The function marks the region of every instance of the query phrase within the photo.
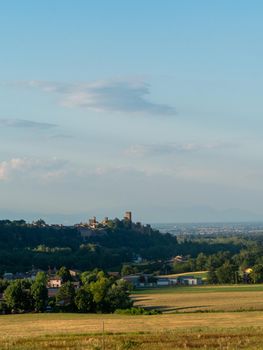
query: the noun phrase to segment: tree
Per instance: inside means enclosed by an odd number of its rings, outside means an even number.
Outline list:
[[[91,312],[93,309],[94,305],[93,301],[93,297],[91,293],[88,288],[84,286],[85,287],[81,287],[76,291],[76,295],[74,300],[75,302],[75,304],[79,312]]]
[[[121,272],[121,276],[124,276],[134,274],[138,272],[138,269],[137,268],[127,264],[126,264],[122,266]]]
[[[16,312],[29,311],[33,308],[32,307],[30,292],[30,283],[26,281],[22,280],[15,280],[7,287],[4,293],[4,299],[7,306],[7,307]]]
[[[129,296],[130,284],[123,280],[114,281],[116,280],[108,277],[103,271],[95,270],[91,272],[86,272],[82,274],[81,278],[84,284],[84,286],[80,288],[76,291],[75,302],[78,311],[83,312],[112,312],[120,308],[128,308],[132,306],[132,302]]]
[[[210,284],[217,284],[218,282],[218,278],[216,273],[214,269],[212,268],[211,268],[207,275],[207,282]]]
[[[96,282],[91,282],[89,286],[91,292],[93,297],[93,300],[96,305],[96,310],[99,311],[104,311],[105,307],[105,297],[107,292],[111,285],[112,284],[110,279],[106,277],[103,271],[102,271],[98,273]]]
[[[4,279],[0,279],[0,293],[3,293],[10,283],[9,281]]]
[[[250,277],[254,284],[255,283],[262,283],[263,281],[263,264],[257,264],[252,267],[252,272],[250,273]]]
[[[196,259],[196,268],[198,271],[203,270],[204,270],[207,262],[207,258],[205,254],[203,253],[199,253]]]
[[[75,305],[74,301],[75,295],[75,289],[73,284],[69,281],[67,282],[66,282],[61,286],[56,295],[56,303],[60,306],[62,310],[67,311],[74,311]]]
[[[92,270],[94,271],[86,271],[81,274],[81,282],[85,285],[90,283],[93,282],[97,281],[97,276],[99,272],[99,270],[97,269]]]
[[[40,218],[41,219],[36,220],[38,221],[33,222],[34,225],[41,227],[41,226],[45,226],[46,224],[44,220]]]
[[[43,272],[38,272],[38,273],[35,280],[32,284],[31,289],[31,293],[34,303],[34,307],[36,311],[44,311],[47,303],[48,297],[47,282],[47,278],[45,273]]]
[[[104,311],[110,312],[114,312],[117,309],[126,309],[132,307],[133,303],[129,296],[128,284],[126,283],[122,283],[122,281],[120,280],[113,284],[108,290],[105,297],[105,307],[108,309]]]
[[[62,283],[69,282],[67,281],[72,281],[72,276],[70,274],[69,268],[68,270],[65,266],[62,266],[57,273],[58,276],[61,277],[62,281]]]
[[[12,223],[13,225],[22,226],[26,225],[26,221],[22,219],[20,220],[14,220]]]
[[[239,282],[239,278],[237,268],[236,266],[227,261],[220,267],[216,270],[216,275],[219,283],[235,283]]]

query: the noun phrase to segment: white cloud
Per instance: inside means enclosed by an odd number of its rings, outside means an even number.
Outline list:
[[[175,115],[175,109],[169,105],[152,102],[146,98],[150,93],[150,85],[141,81],[129,81],[115,80],[97,81],[90,83],[62,83],[33,80],[35,81],[21,82],[16,83],[16,85],[39,89],[48,93],[55,93],[62,96],[61,99],[61,105],[68,107],[79,107],[97,111],[116,112],[139,113],[145,113],[157,115]]]
[[[0,181],[6,180],[10,180],[19,176],[20,179],[23,175],[27,178],[35,178],[44,180],[48,178],[58,178],[59,173],[62,176],[64,173],[63,169],[66,163],[66,162],[62,160],[58,160],[57,158],[46,159],[42,160],[43,159],[14,158],[0,162]]]
[[[0,162],[0,180],[5,180],[7,177],[7,166],[6,162],[2,162],[1,164]]]
[[[23,170],[25,168],[28,166],[28,161],[24,159],[16,158],[12,158],[11,160],[5,161],[0,162],[0,180],[7,180],[12,173]]]
[[[145,173],[144,171],[130,167],[122,166],[99,165],[91,164],[87,166],[83,165],[76,166],[64,160],[58,159],[55,157],[50,159],[30,158],[14,158],[0,162],[0,181],[8,180],[29,179],[38,180],[42,182],[50,182],[59,180],[65,178],[70,181],[77,178],[82,179],[96,179],[113,175],[114,176],[118,174]]]

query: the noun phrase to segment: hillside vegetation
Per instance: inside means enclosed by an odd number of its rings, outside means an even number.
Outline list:
[[[242,240],[234,240],[228,239],[222,240],[186,239],[178,242],[176,237],[169,234],[162,234],[148,226],[138,225],[121,220],[115,219],[108,226],[101,229],[93,230],[90,237],[82,237],[78,227],[54,226],[44,225],[41,220],[39,225],[28,224],[24,220],[14,221],[4,220],[0,221],[0,274],[6,272],[29,271],[33,266],[45,270],[49,268],[65,266],[85,271],[95,268],[110,269],[116,268],[120,270],[122,263],[131,262],[137,255],[147,261],[156,261],[169,259],[177,254],[186,255],[195,258],[201,253],[209,255],[224,251],[228,252],[227,258],[239,253],[247,244]],[[177,265],[178,272],[193,271],[201,264],[203,270],[204,261],[201,259],[196,266],[193,260],[185,264]],[[163,269],[167,272],[167,266]],[[158,265],[159,269],[164,267]]]

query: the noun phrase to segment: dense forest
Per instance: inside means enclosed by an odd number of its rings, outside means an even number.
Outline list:
[[[145,233],[140,229],[127,225],[124,221],[116,220],[112,227],[106,227],[103,231],[99,230],[94,230],[94,234],[90,237],[83,238],[80,233],[78,227],[53,226],[43,225],[34,225],[28,224],[23,221],[11,221],[5,220],[0,222],[0,273],[8,272],[25,271],[30,270],[33,266],[45,270],[56,267],[64,266],[81,270],[89,270],[96,267],[106,269],[117,268],[121,266],[123,262],[131,262],[136,256],[140,256],[144,259],[164,259],[169,257],[176,253],[178,244],[177,239],[169,234],[163,235],[149,227]]]

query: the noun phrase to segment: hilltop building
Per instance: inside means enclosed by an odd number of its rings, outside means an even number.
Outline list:
[[[121,221],[118,219],[111,220],[107,217],[106,217],[101,221],[97,221],[96,215],[92,217],[94,218],[89,219],[88,222],[82,222],[73,226],[79,230],[82,238],[85,239],[94,236],[98,234],[104,234],[108,231],[105,230],[116,222]],[[124,215],[124,219],[123,219],[128,226],[138,231],[144,232],[148,232],[150,227],[150,225],[144,226],[140,224],[142,223],[132,223],[132,212],[130,211],[126,211]]]
[[[92,228],[97,228],[99,223],[97,221],[95,216],[91,219],[89,219],[89,227]]]
[[[105,226],[108,224],[109,220],[108,216],[107,218],[106,216],[103,221],[100,223]]]
[[[124,217],[124,219],[130,222],[132,222],[132,212],[130,211],[126,211]]]

